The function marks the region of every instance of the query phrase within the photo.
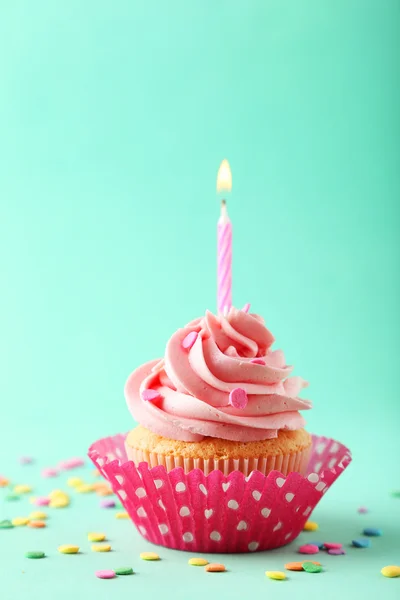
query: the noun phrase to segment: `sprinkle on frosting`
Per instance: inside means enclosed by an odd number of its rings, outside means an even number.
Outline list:
[[[259,441],[277,437],[279,429],[294,430],[302,428],[305,422],[299,411],[311,409],[311,402],[299,398],[299,393],[308,384],[298,376],[291,376],[292,367],[287,366],[283,352],[271,349],[275,339],[266,327],[262,318],[258,315],[231,307],[226,314],[215,315],[207,310],[204,317],[196,319],[173,334],[167,344],[164,357],[143,365],[131,374],[126,385],[125,394],[129,408],[136,421],[156,434],[172,439],[191,442],[199,441],[206,437],[215,437],[239,442]]]
[[[243,312],[248,313],[250,309],[250,303],[246,303],[242,309]]]

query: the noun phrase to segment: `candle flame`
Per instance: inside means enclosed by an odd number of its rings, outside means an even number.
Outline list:
[[[232,176],[230,166],[228,160],[224,159],[221,163],[218,171],[217,180],[217,192],[227,191],[231,191],[232,187]]]

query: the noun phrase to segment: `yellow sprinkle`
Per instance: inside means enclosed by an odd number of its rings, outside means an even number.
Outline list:
[[[79,547],[77,546],[65,544],[58,547],[58,551],[61,553],[66,554],[75,554],[79,552]]]
[[[381,574],[387,577],[391,578],[400,576],[400,566],[389,565],[381,569]]]
[[[15,485],[13,491],[17,494],[22,494],[29,493],[33,490],[32,489],[29,485],[23,484],[18,484],[20,485]]]
[[[36,502],[36,497],[31,496],[29,499],[29,501],[31,504],[35,504]]]
[[[107,544],[94,544],[91,546],[91,550],[94,552],[109,552],[111,549],[111,545]]]
[[[100,542],[105,540],[106,536],[104,533],[101,533],[91,532],[89,533],[88,534],[88,540],[91,542]]]
[[[143,560],[151,561],[160,560],[160,559],[159,555],[153,552],[143,552],[141,553],[140,554],[140,558]]]
[[[65,492],[61,490],[57,489],[54,489],[56,490],[51,491],[48,496],[51,500],[62,497],[68,499],[69,499],[69,495]]]
[[[13,519],[12,520],[12,525],[17,526],[24,526],[28,524],[30,519],[27,517],[17,517]]]
[[[118,512],[116,513],[115,514],[115,518],[120,519],[129,519],[129,514],[126,512]]]
[[[0,476],[0,487],[6,487],[8,486],[10,482],[9,479],[5,478],[4,478]]]
[[[286,577],[285,573],[278,571],[266,571],[265,573],[268,578],[275,580],[285,580],[286,578]]]
[[[43,520],[47,519],[47,514],[41,511],[33,511],[29,516],[30,519],[35,520]]]
[[[86,493],[93,492],[93,488],[91,484],[87,484],[83,483],[83,484],[78,485],[75,487],[75,491],[79,493]]]
[[[70,502],[69,503],[69,499],[65,499],[61,497],[59,498],[57,498],[50,501],[49,506],[51,508],[63,508],[69,506]]]
[[[83,484],[84,484],[83,480],[77,477],[70,477],[69,479],[68,477],[67,484],[68,486],[74,488]]]
[[[309,521],[307,521],[304,526],[303,529],[305,531],[315,531],[319,529],[319,525],[315,522]]]
[[[206,559],[202,558],[195,558],[197,557],[189,559],[188,564],[194,566],[205,566],[209,563],[208,562]]]

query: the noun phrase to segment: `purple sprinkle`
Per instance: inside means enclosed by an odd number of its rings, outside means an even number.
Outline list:
[[[329,550],[328,549],[328,554],[333,555],[344,555],[347,553],[341,548],[334,548]]]
[[[34,463],[33,462],[33,458],[29,456],[21,456],[19,459],[19,463],[22,465],[26,465]]]
[[[358,508],[358,513],[360,514],[364,514],[368,513],[368,508],[367,508],[363,506],[362,506]]]
[[[104,499],[100,501],[100,507],[103,508],[114,508],[116,505],[115,501],[111,499]]]

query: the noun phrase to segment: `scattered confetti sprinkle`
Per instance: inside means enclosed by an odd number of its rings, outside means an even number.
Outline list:
[[[97,488],[96,492],[98,496],[108,496],[113,495],[113,492],[110,488],[106,487],[102,487],[98,489]]]
[[[29,520],[29,518],[27,517],[14,517],[16,518],[12,519],[12,525],[17,526],[24,526],[28,524]]]
[[[304,562],[308,562],[318,566],[321,566],[321,563],[317,561],[302,561],[302,565]]]
[[[311,521],[306,521],[306,522],[303,528],[304,531],[316,531],[319,529],[319,525],[315,522]]]
[[[265,574],[267,577],[273,580],[285,580],[286,578],[286,576],[284,572],[278,571],[266,571]]]
[[[28,456],[21,456],[19,459],[19,463],[22,465],[28,465],[33,463],[34,461],[34,459],[32,457]]]
[[[75,491],[79,493],[90,493],[94,491],[92,484],[88,484],[84,483],[79,485],[78,484],[75,488]]]
[[[32,520],[27,523],[27,525],[28,527],[33,528],[37,528],[37,529],[46,527],[46,522],[41,520]]]
[[[357,512],[360,514],[365,514],[369,512],[367,507],[362,506],[358,508]]]
[[[116,569],[115,570],[115,574],[121,576],[126,575],[130,575],[134,573],[133,569],[130,567],[120,567]]]
[[[322,571],[322,566],[320,565],[315,564],[314,562],[309,562],[307,561],[302,564],[303,568],[303,570],[309,573],[318,573]]]
[[[90,532],[89,534],[88,532],[88,540],[91,542],[101,542],[105,540],[106,539],[106,535],[103,533],[94,532]]]
[[[381,574],[387,577],[391,578],[400,576],[400,566],[390,565],[389,566],[383,567],[381,570]]]
[[[208,572],[225,572],[226,570],[225,565],[221,563],[210,563],[205,566],[205,571]]]
[[[248,398],[247,394],[245,390],[241,388],[236,388],[230,391],[229,398],[229,404],[233,407],[237,409],[243,409],[247,406]]]
[[[79,552],[79,546],[65,544],[60,546],[59,545],[58,550],[59,552],[65,554],[75,554]]]
[[[206,566],[208,563],[207,559],[194,557],[194,558],[189,559],[188,564],[192,566]]]
[[[193,331],[186,335],[182,342],[182,347],[187,350],[191,349],[198,337],[198,333],[197,331]]]
[[[48,467],[43,469],[42,468],[41,475],[44,478],[52,478],[58,476],[59,474],[58,470],[54,468]]]
[[[329,549],[328,552],[329,555],[345,555],[346,553],[344,549],[342,548],[332,548],[334,549]]]
[[[25,552],[25,557],[31,559],[40,559],[45,557],[45,553],[42,551],[29,551]]]
[[[64,508],[70,505],[69,499],[68,499],[60,497],[58,498],[52,499],[49,504],[49,507],[52,508]]]
[[[319,549],[323,549],[324,545],[324,543],[323,542],[315,541],[311,541],[307,543],[311,545],[316,545]]]
[[[319,547],[316,545],[308,544],[306,544],[299,547],[298,552],[302,554],[317,554],[319,551]]]
[[[68,486],[74,488],[76,487],[84,484],[83,480],[77,477],[70,477],[69,479],[68,477],[67,484]]]
[[[33,520],[43,520],[47,519],[47,515],[45,512],[41,511],[34,511],[30,513],[29,518]]]
[[[341,549],[343,545],[342,543],[326,542],[324,542],[323,546],[325,550]]]
[[[160,560],[160,559],[159,555],[153,552],[142,552],[141,554],[140,552],[140,557],[142,560],[153,561]]]
[[[161,398],[161,396],[159,392],[155,390],[149,389],[147,389],[142,391],[141,396],[144,401],[147,401],[152,402]]]
[[[126,512],[118,512],[116,513],[115,514],[115,518],[120,519],[129,519],[129,514]]]
[[[96,577],[100,578],[101,579],[111,579],[115,577],[116,575],[116,573],[112,570],[99,570],[95,572]]]
[[[92,544],[91,549],[94,552],[107,552],[111,551],[111,545],[109,544]]]
[[[76,457],[74,457],[69,459],[62,461],[58,464],[58,468],[62,470],[70,470],[79,467],[84,466],[85,462],[82,458]]]
[[[10,520],[7,519],[5,520],[0,521],[0,529],[10,529],[14,527],[14,526]]]
[[[69,495],[65,492],[61,490],[57,489],[50,491],[49,496],[50,500],[62,499],[65,500],[69,501]]]
[[[0,476],[0,487],[7,487],[10,483],[9,479],[6,478],[2,476]]]
[[[400,490],[393,490],[391,494],[393,497],[400,498]]]
[[[50,498],[42,496],[38,497],[35,497],[30,499],[30,502],[38,506],[48,506],[50,503]]]
[[[100,501],[100,507],[103,508],[115,508],[116,504],[114,500],[106,499],[104,499]]]
[[[246,303],[242,309],[241,308],[242,312],[248,313],[251,305],[249,304],[251,303]]]
[[[14,494],[12,493],[5,496],[4,500],[5,499],[7,501],[16,501],[20,500],[20,496],[18,494]]]
[[[373,528],[366,528],[363,530],[363,534],[371,537],[375,537],[382,536],[382,531],[381,529]]]
[[[302,563],[300,562],[289,562],[284,565],[285,569],[292,571],[301,571],[303,570]]]
[[[24,494],[32,492],[32,487],[26,484],[20,484],[14,486],[13,491],[16,494]]]
[[[371,542],[370,539],[366,538],[358,538],[360,539],[356,539],[352,540],[352,545],[357,548],[368,548],[371,546]]]

